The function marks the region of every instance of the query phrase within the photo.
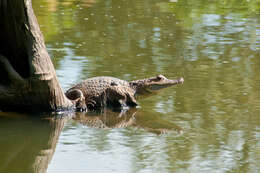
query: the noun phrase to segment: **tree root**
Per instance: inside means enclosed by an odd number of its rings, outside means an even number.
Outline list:
[[[25,85],[26,82],[25,81],[15,70],[10,63],[8,59],[4,56],[0,54],[0,63],[3,67],[5,69],[2,69],[6,72],[7,76],[11,83],[11,85]],[[1,86],[1,82],[0,84]]]

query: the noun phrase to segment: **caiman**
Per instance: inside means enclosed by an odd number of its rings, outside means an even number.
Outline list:
[[[147,79],[136,80],[128,82],[127,81],[112,77],[107,77],[105,76],[89,78],[67,90],[65,94],[69,99],[75,102],[77,110],[86,110],[84,109],[94,110],[107,107],[117,108],[132,107],[138,106],[136,99],[140,97],[145,97],[153,94],[162,89],[178,84],[183,83],[185,79],[181,78],[176,80],[171,80],[162,75],[157,75],[156,77],[146,78]]]

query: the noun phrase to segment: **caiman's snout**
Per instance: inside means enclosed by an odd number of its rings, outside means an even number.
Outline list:
[[[171,85],[179,84],[183,84],[184,80],[184,78],[182,77],[176,80],[167,79],[166,77],[160,74],[161,75],[159,75],[153,79],[152,80],[153,82],[164,85],[164,84],[168,85],[166,84],[173,84]]]
[[[175,80],[167,79],[167,78],[160,84],[164,85],[168,86],[167,87],[179,84],[183,84],[184,82],[184,78],[182,77],[180,78]]]
[[[160,74],[160,75],[157,76],[153,78],[150,78],[150,81],[146,83],[146,88],[151,91],[159,90],[165,88],[178,84],[183,84],[184,80],[185,79],[181,77],[180,79],[174,80],[168,79],[164,76]]]
[[[184,78],[182,76],[181,78],[177,80],[178,85],[179,83],[182,84],[184,83]]]

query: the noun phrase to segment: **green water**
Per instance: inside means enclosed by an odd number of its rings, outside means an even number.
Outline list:
[[[170,173],[256,173],[260,172],[260,43],[260,0],[219,0],[178,0],[163,1],[119,0],[115,1],[107,0],[33,0],[33,6],[40,26],[43,33],[48,51],[51,56],[60,82],[64,90],[86,78],[103,75],[116,77],[126,80],[134,80],[161,74],[169,78],[185,77],[184,85],[169,88],[154,96],[139,101],[140,107],[123,114],[107,111],[101,114],[96,113],[59,115],[53,120],[43,117],[50,116],[43,113],[37,118],[22,114],[0,112],[0,172],[20,173],[37,172],[58,173],[84,172],[149,173],[155,172]]]

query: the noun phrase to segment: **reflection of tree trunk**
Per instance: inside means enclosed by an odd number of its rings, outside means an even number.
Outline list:
[[[38,173],[42,173],[46,172],[49,163],[53,156],[60,133],[64,125],[65,119],[56,120],[52,121],[42,121],[38,119],[34,120],[30,119],[22,119],[16,118],[16,120],[12,119],[0,119],[3,123],[0,128],[0,136],[1,134],[0,144],[1,148],[0,153],[0,172],[15,172]]]
[[[43,37],[41,33],[35,16],[34,15],[31,4],[31,0],[0,0],[0,75],[0,109],[5,110],[55,110],[61,108],[69,107],[73,104],[65,97],[57,79],[53,65],[47,52],[44,43]]]
[[[51,123],[51,129],[52,129],[49,137],[48,143],[46,149],[42,149],[39,154],[35,159],[35,161],[33,165],[33,169],[35,173],[45,173],[48,167],[48,165],[50,162],[55,151],[56,146],[60,133],[62,130],[64,126],[65,119],[61,119],[59,120],[55,120],[52,122]]]

